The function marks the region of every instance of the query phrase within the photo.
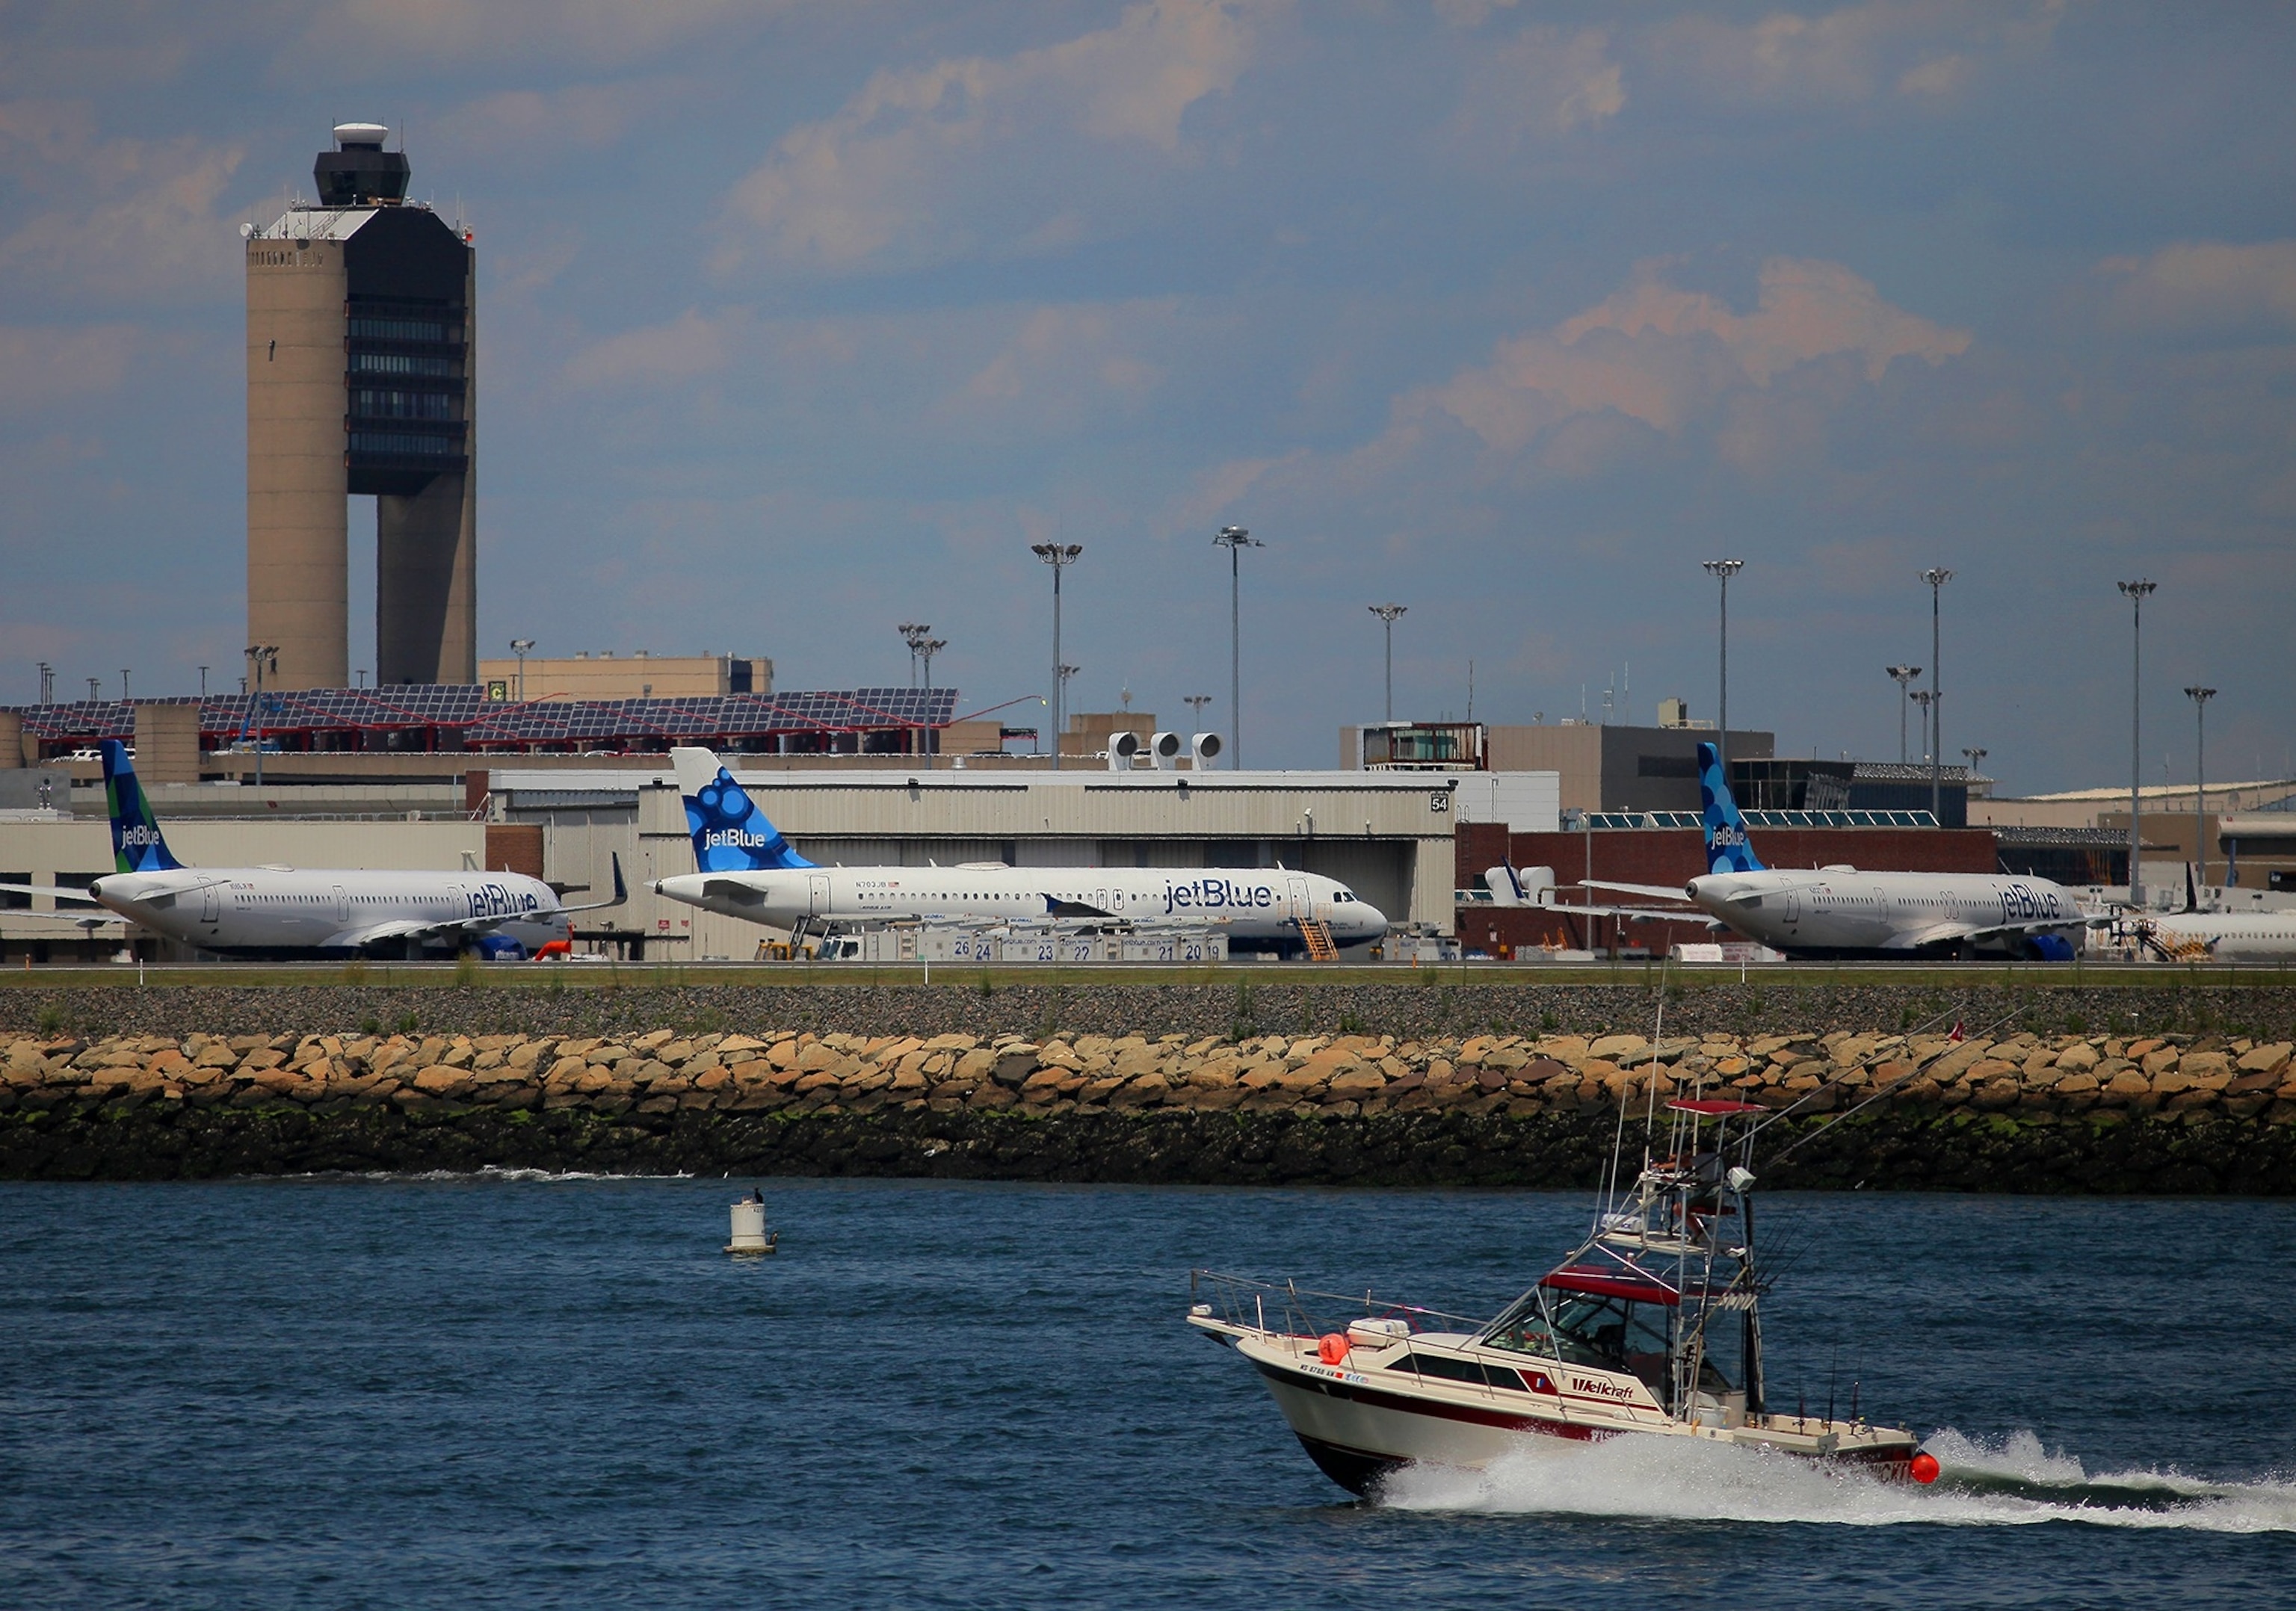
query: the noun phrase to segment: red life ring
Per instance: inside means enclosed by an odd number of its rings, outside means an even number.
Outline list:
[[[1350,1345],[1346,1336],[1335,1333],[1324,1335],[1319,1340],[1318,1355],[1322,1362],[1329,1366],[1338,1366],[1345,1362],[1350,1351]]]

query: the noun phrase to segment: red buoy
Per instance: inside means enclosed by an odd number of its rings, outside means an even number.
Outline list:
[[[1320,1360],[1326,1365],[1337,1367],[1346,1360],[1350,1351],[1350,1345],[1345,1336],[1334,1333],[1324,1335],[1319,1341],[1318,1352]]]
[[[1935,1456],[1925,1452],[1915,1454],[1910,1464],[1909,1474],[1914,1481],[1923,1485],[1933,1484],[1940,1474],[1940,1463]]]

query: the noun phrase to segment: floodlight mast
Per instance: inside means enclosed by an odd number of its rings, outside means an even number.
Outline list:
[[[1906,725],[1906,711],[1912,702],[1909,683],[1921,674],[1923,667],[1901,665],[1885,667],[1886,674],[1899,686],[1901,697],[1898,702],[1900,719],[1900,765],[1908,764]]]
[[[2211,686],[2186,686],[2184,691],[2194,703],[2196,718],[2195,849],[2198,887],[2206,888],[2205,795],[2205,707],[2207,701],[2217,694],[2218,690]]]
[[[1251,537],[1244,527],[1231,526],[1223,527],[1213,540],[1215,545],[1226,548],[1231,556],[1231,738],[1234,747],[1230,770],[1242,769],[1240,666],[1240,552],[1246,547],[1265,547],[1264,544]]]
[[[1392,627],[1395,620],[1406,611],[1407,606],[1392,602],[1368,606],[1369,610],[1383,623],[1385,642],[1385,720],[1391,724],[1393,720],[1392,676]]]
[[[2144,904],[2141,869],[2141,616],[2143,601],[2158,589],[2155,582],[2141,579],[2118,582],[2118,588],[2132,603],[2132,762],[2130,796],[2128,902],[2133,908]]]
[[[1956,574],[1949,568],[1933,567],[1920,573],[1921,579],[1932,587],[1932,650],[1930,719],[1932,798],[1931,812],[1933,822],[1942,826],[1941,793],[1941,691],[1939,685],[1941,588]]]
[[[1722,766],[1724,779],[1727,780],[1729,730],[1727,717],[1727,588],[1729,581],[1746,564],[1742,560],[1725,558],[1702,562],[1702,568],[1719,581],[1720,590],[1718,707],[1718,756]]]
[[[1063,724],[1065,673],[1062,661],[1061,640],[1062,572],[1080,556],[1083,545],[1078,544],[1039,543],[1031,545],[1031,552],[1053,568],[1054,621],[1053,663],[1054,674],[1054,691],[1052,770],[1059,771],[1061,763],[1060,744]]]

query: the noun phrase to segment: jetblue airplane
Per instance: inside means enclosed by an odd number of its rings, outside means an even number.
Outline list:
[[[797,854],[711,751],[701,748],[676,748],[671,753],[700,871],[654,880],[656,893],[687,904],[786,930],[798,925],[896,920],[963,922],[1100,919],[1142,925],[1182,920],[1225,924],[1231,949],[1293,953],[1305,951],[1300,920],[1324,920],[1338,947],[1368,944],[1384,935],[1388,922],[1379,911],[1333,879],[1283,869],[1189,871],[1096,867],[1014,868],[1003,865],[819,867]]]
[[[1648,896],[1686,899],[1733,930],[1792,956],[1907,958],[1926,955],[1964,956],[1983,951],[2048,961],[2070,961],[2088,928],[2107,921],[2085,914],[2069,891],[2045,879],[1956,873],[1870,872],[1839,865],[1808,871],[1768,870],[1755,854],[1712,743],[1697,746],[1709,874],[1691,879],[1683,889],[1594,881],[1595,887]]]
[[[2120,920],[2120,933],[2135,939],[2142,953],[2170,961],[2269,962],[2284,966],[2296,956],[2296,910],[2238,912],[2200,912],[2192,864],[2185,864],[2187,892],[2185,911],[2177,913],[2124,912]]]
[[[488,956],[531,955],[548,944],[571,940],[570,913],[619,904],[627,898],[618,860],[614,863],[613,900],[567,908],[548,884],[520,874],[271,868],[191,869],[170,852],[122,743],[106,740],[102,751],[116,871],[94,881],[84,897],[54,890],[59,898],[86,898],[145,928],[206,952],[242,957],[279,958],[390,951],[403,956],[470,949]]]

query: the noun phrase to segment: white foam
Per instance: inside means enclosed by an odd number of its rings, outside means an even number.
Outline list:
[[[1924,1445],[1945,1468],[1938,1483],[1927,1487],[1765,1451],[1673,1437],[1627,1435],[1589,1444],[1536,1438],[1480,1471],[1416,1466],[1391,1474],[1382,1488],[1380,1501],[1397,1509],[1498,1513],[1554,1513],[1702,1521],[1856,1525],[2022,1525],[2050,1522],[2237,1533],[2296,1531],[2296,1484],[2281,1480],[2214,1484],[2171,1472],[2137,1471],[2089,1476],[2077,1459],[2046,1451],[2033,1434],[2022,1431],[1992,1447],[1948,1429]]]

